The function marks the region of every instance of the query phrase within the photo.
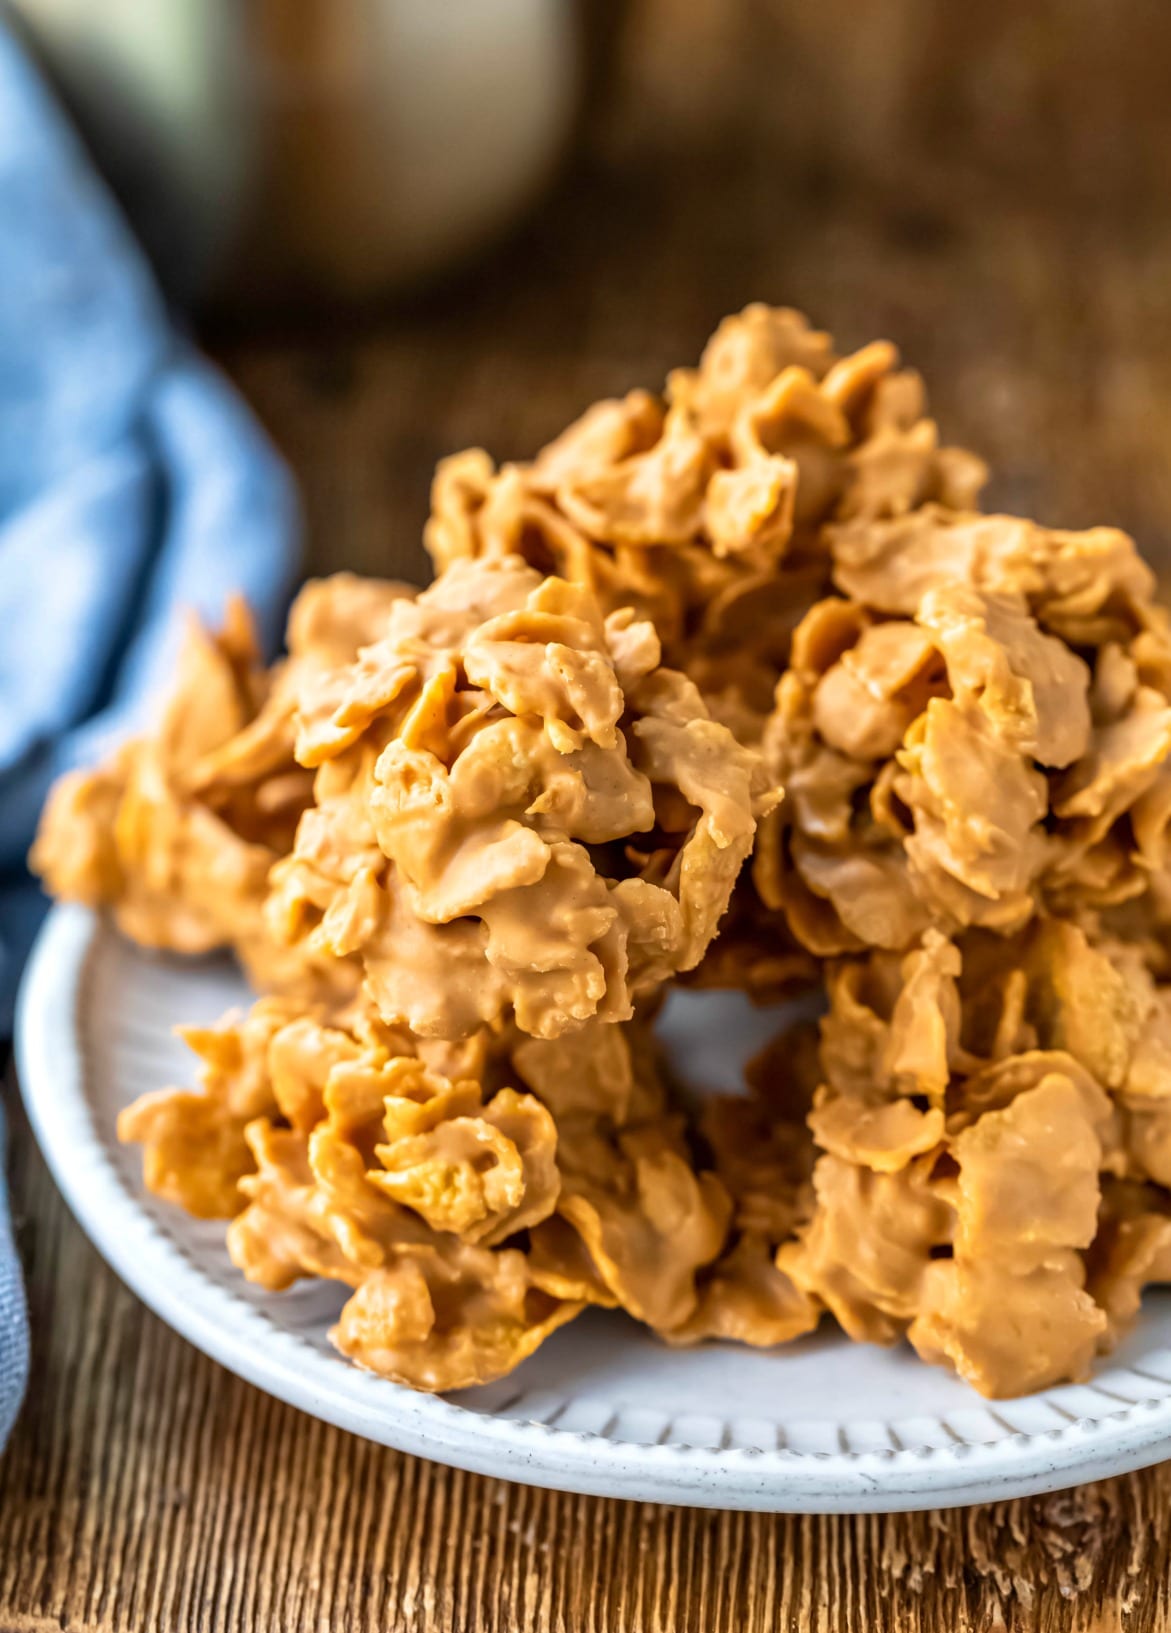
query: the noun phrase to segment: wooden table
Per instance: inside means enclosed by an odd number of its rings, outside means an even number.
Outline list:
[[[693,357],[717,317],[753,297],[800,303],[849,344],[889,333],[927,374],[946,435],[982,449],[997,470],[990,500],[1072,526],[1114,520],[1135,529],[1154,558],[1171,563],[1171,13],[1162,0],[1002,0],[964,8],[950,0],[648,0],[634,20],[618,85],[558,197],[492,261],[408,308],[279,333],[264,325],[218,325],[213,345],[292,460],[305,490],[313,566],[418,574],[429,469],[443,451],[481,441],[502,456],[526,454],[596,395],[659,381],[670,364]],[[766,1517],[683,1511],[546,1494],[448,1471],[362,1443],[269,1400],[199,1355],[150,1316],[99,1261],[65,1211],[17,1117],[14,1200],[29,1276],[36,1355],[29,1403],[0,1469],[0,1629],[372,1630],[756,1633],[786,1627],[872,1633],[887,1629],[1171,1629],[1171,1467],[1053,1497],[957,1513],[868,1519]]]

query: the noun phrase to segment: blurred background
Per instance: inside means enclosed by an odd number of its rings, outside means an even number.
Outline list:
[[[720,316],[752,299],[799,305],[847,347],[887,334],[924,373],[946,438],[976,447],[994,466],[989,502],[1073,527],[1109,520],[1131,528],[1154,559],[1171,561],[1171,16],[1166,0],[642,0],[101,0],[18,0],[17,7],[199,337],[235,379],[296,471],[309,515],[310,565],[423,576],[420,531],[435,459],[475,442],[501,457],[528,455],[594,398],[661,381],[670,365],[693,359]]]

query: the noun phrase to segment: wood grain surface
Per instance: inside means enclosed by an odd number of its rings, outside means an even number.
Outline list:
[[[528,453],[595,396],[658,381],[673,363],[693,357],[719,315],[756,297],[804,305],[847,346],[886,333],[925,371],[946,436],[979,448],[995,466],[991,502],[1071,526],[1111,520],[1133,528],[1154,560],[1171,567],[1171,15],[1163,0],[983,0],[818,0],[645,0],[633,16],[616,81],[559,193],[490,261],[399,309],[279,325],[263,314],[217,319],[209,339],[297,469],[305,495],[311,565],[418,576],[429,470],[442,452],[480,441],[502,457]],[[849,1633],[1014,1629],[1171,1630],[1171,1467],[1052,1497],[951,1514],[809,1519],[694,1512],[541,1493],[442,1469],[365,1444],[271,1401],[206,1360],[151,1317],[100,1263],[66,1213],[17,1113],[13,1162],[18,1230],[28,1269],[36,1355],[30,1400],[0,1469],[0,1632],[35,1629],[493,1633],[752,1633],[793,1628]]]

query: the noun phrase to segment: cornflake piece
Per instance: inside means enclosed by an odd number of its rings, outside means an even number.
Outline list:
[[[993,1261],[969,1260],[932,1264],[926,1273],[922,1302],[924,1307],[907,1334],[923,1360],[950,1362],[962,1378],[986,1396],[1004,1397],[1030,1393],[1065,1379],[1085,1379],[1107,1328],[1106,1315],[1083,1288],[1084,1268],[1079,1255],[1067,1251],[1020,1275],[1005,1275]]]
[[[923,1284],[935,1249],[947,1247],[953,1224],[953,1211],[932,1187],[932,1158],[917,1158],[894,1172],[882,1172],[826,1154],[818,1159],[814,1172],[816,1203],[811,1220],[798,1241],[780,1246],[776,1264],[808,1298],[830,1310],[851,1339],[889,1344],[902,1334],[921,1306]]]
[[[245,1135],[250,1122],[276,1112],[277,1106],[266,1054],[275,1034],[297,1023],[296,1011],[284,1000],[262,999],[245,1018],[208,1029],[185,1028],[180,1035],[203,1062],[200,1090],[164,1089],[143,1096],[118,1114],[118,1139],[144,1146],[144,1178],[148,1191],[200,1218],[232,1217],[242,1205],[239,1180],[255,1168]]]
[[[1137,1317],[1143,1288],[1148,1284],[1171,1281],[1171,1199],[1165,1191],[1148,1184],[1108,1179],[1104,1184],[1098,1233],[1088,1257],[1088,1290],[1109,1319],[1111,1343],[1125,1335]]]
[[[681,1119],[659,1118],[609,1134],[596,1127],[565,1126],[562,1157],[563,1185],[557,1213],[577,1231],[601,1282],[623,1308],[658,1331],[671,1332],[693,1317],[698,1302],[697,1273],[716,1259],[725,1242],[730,1210],[728,1195],[713,1174],[694,1172],[683,1137]]]
[[[448,1239],[394,1249],[387,1264],[364,1279],[344,1308],[330,1336],[339,1350],[362,1367],[419,1390],[445,1391],[469,1387],[506,1375],[537,1349],[549,1334],[579,1314],[581,1304],[561,1301],[533,1286],[525,1254],[509,1249],[493,1252]]]

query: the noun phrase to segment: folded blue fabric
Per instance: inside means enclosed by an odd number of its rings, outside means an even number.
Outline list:
[[[23,862],[51,780],[70,767],[91,761],[150,719],[166,689],[187,608],[217,623],[229,592],[243,590],[256,611],[265,641],[274,644],[297,565],[297,503],[288,475],[231,388],[178,334],[135,243],[55,105],[12,36],[0,27],[0,1034],[9,1031],[15,981],[45,905]],[[0,1162],[0,1446],[6,1437],[25,1385],[28,1337]]]

